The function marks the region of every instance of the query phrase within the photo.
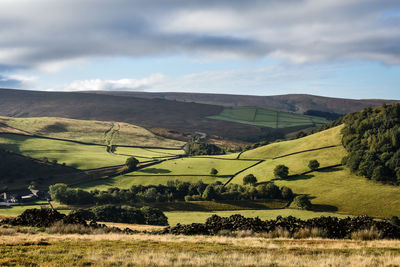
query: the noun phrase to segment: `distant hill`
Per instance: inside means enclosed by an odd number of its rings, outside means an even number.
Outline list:
[[[206,117],[220,114],[224,110],[222,106],[182,102],[160,99],[146,99],[142,98],[82,93],[33,91],[27,90],[0,89],[0,116],[19,117],[57,117],[77,119],[122,122],[130,123],[142,126],[164,136],[177,138],[186,139],[198,132],[205,133],[210,137],[214,137],[220,139],[254,141],[267,138],[271,136],[280,138],[284,134],[298,129],[280,129],[277,135],[275,129],[249,125],[226,121],[211,120]]]
[[[127,96],[151,99],[157,99],[174,100],[182,102],[190,102],[215,105],[230,107],[247,106],[251,106],[281,111],[292,112],[302,114],[309,110],[315,110],[344,114],[355,111],[359,111],[367,107],[375,107],[379,106],[383,103],[390,104],[396,102],[400,102],[400,100],[363,99],[359,100],[354,99],[334,98],[303,94],[294,94],[270,96],[233,95],[225,94],[184,93],[176,93],[172,92],[162,93],[134,92],[96,91],[91,93],[121,96]]]

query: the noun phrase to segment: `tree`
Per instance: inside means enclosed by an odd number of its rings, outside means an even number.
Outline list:
[[[211,201],[209,200],[214,200],[217,196],[217,194],[215,190],[213,185],[208,185],[204,191],[202,196],[203,198],[203,199],[207,200]]]
[[[288,177],[289,172],[289,168],[287,166],[283,165],[277,165],[274,170],[274,173],[275,177],[283,178],[283,179]]]
[[[320,165],[320,163],[316,160],[310,160],[308,166],[310,169],[310,170],[314,171],[318,169]]]
[[[284,186],[281,188],[281,192],[282,198],[288,200],[293,198],[293,193],[291,189],[288,187]]]
[[[212,168],[210,172],[211,176],[212,174],[213,176],[218,174],[218,170],[214,168]]]
[[[138,161],[135,157],[129,157],[126,161],[126,165],[130,171],[136,170],[139,163],[139,159]]]
[[[245,185],[249,184],[254,186],[257,182],[257,178],[252,174],[250,174],[246,175],[243,179],[243,184]]]
[[[294,198],[294,203],[298,208],[308,210],[310,209],[312,205],[309,199],[306,195],[299,195]]]

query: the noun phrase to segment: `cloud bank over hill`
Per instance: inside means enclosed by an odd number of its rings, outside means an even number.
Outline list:
[[[198,1],[174,0],[170,1],[120,0],[109,1],[103,0],[39,0],[35,1],[23,0],[5,0],[0,2],[0,64],[8,68],[57,68],[76,60],[83,60],[93,57],[102,57],[125,56],[139,57],[169,53],[192,53],[205,55],[209,57],[276,57],[299,63],[338,59],[354,59],[378,61],[387,64],[400,64],[400,17],[399,12],[400,2],[396,0],[298,0],[243,1],[239,0],[219,1],[204,0]]]

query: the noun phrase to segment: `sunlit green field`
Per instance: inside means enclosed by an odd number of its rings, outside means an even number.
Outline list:
[[[324,118],[308,116],[291,113],[269,110],[260,108],[250,107],[230,107],[225,109],[218,115],[210,116],[211,119],[230,121],[245,124],[267,127],[274,128],[283,128],[296,126],[319,125],[323,125],[329,122]]]
[[[79,120],[63,118],[46,117],[28,118],[22,118],[0,117],[0,122],[12,127],[37,135],[63,139],[74,140],[91,143],[101,144],[128,145],[147,146],[170,147],[174,147],[178,148],[185,144],[183,142],[165,138],[155,135],[149,131],[141,127],[127,123],[86,120]]]
[[[90,169],[118,165],[124,164],[127,158],[132,155],[137,156],[139,161],[147,161],[152,159],[152,157],[164,158],[173,157],[173,153],[179,154],[185,152],[181,150],[172,150],[133,148],[120,148],[125,154],[116,154],[108,153],[105,146],[97,145],[88,145],[65,141],[47,139],[34,137],[10,134],[0,134],[0,148],[2,148],[23,155],[38,159],[48,158],[49,161],[57,160],[60,164],[64,163],[68,166],[80,169]]]
[[[240,155],[240,159],[272,159],[272,158],[292,153],[297,152],[329,146],[341,145],[341,136],[340,132],[343,126],[338,126],[303,138],[287,141],[277,142],[248,151],[246,151]]]
[[[98,190],[107,190],[108,188],[117,187],[123,189],[128,189],[134,185],[166,185],[168,181],[177,180],[187,182],[191,182],[202,181],[208,184],[218,181],[225,183],[230,178],[222,178],[211,176],[167,176],[163,175],[149,176],[140,176],[122,175],[111,178],[98,180],[87,183],[80,184],[75,186],[75,187],[89,191],[97,189]]]
[[[129,188],[133,185],[167,184],[166,183],[171,180],[178,180],[191,182],[195,182],[201,180],[206,183],[212,183],[217,181],[226,182],[236,173],[257,163],[259,161],[232,160],[228,160],[212,158],[179,158],[181,159],[168,160],[156,165],[151,166],[126,174],[108,179],[103,179],[80,185],[77,187],[87,190],[97,189],[102,190],[112,187]],[[218,169],[218,174],[214,176],[210,174],[212,168]]]

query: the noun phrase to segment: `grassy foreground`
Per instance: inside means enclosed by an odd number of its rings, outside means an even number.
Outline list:
[[[212,237],[198,236],[146,235],[142,234],[130,235],[109,234],[89,235],[62,235],[40,234],[31,235],[21,234],[14,235],[2,235],[0,241],[0,265],[35,266],[396,266],[400,265],[400,241],[360,241],[313,239],[302,240],[284,239],[269,239],[258,237],[237,238],[216,236]]]

